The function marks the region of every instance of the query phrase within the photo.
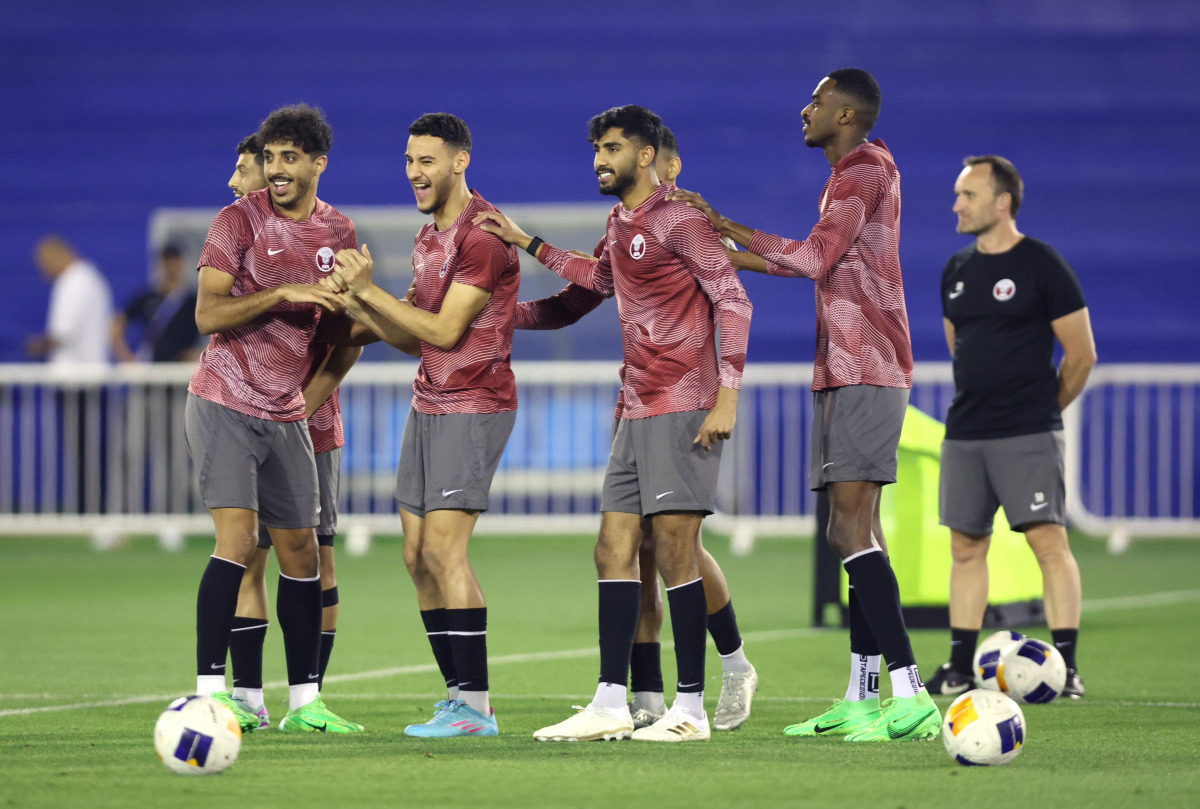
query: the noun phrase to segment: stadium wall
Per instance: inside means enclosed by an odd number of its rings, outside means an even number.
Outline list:
[[[937,287],[943,263],[967,241],[954,233],[951,187],[963,155],[998,151],[1014,160],[1028,180],[1022,229],[1050,242],[1074,264],[1084,282],[1102,362],[1195,361],[1200,358],[1200,321],[1193,316],[1192,280],[1200,269],[1194,238],[1200,166],[1190,155],[1200,118],[1200,4],[1186,0],[1137,0],[891,3],[884,0],[828,5],[758,2],[730,6],[713,1],[579,6],[557,3],[293,3],[286,12],[252,3],[158,4],[51,0],[7,9],[0,32],[0,102],[8,113],[0,212],[11,268],[0,304],[0,361],[22,360],[24,337],[42,327],[48,290],[28,258],[35,239],[58,230],[101,265],[122,301],[148,277],[147,221],[161,207],[218,207],[231,199],[223,185],[233,166],[233,147],[273,106],[303,100],[326,108],[336,139],[320,194],[337,206],[411,204],[402,155],[406,125],[420,113],[443,108],[465,117],[476,136],[471,182],[496,204],[597,202],[584,122],[605,107],[637,101],[656,109],[677,132],[685,155],[682,185],[702,191],[729,216],[784,235],[803,236],[815,220],[817,196],[829,170],[822,157],[801,147],[799,113],[820,76],[835,68],[856,64],[875,72],[885,92],[884,111],[875,134],[889,143],[904,177],[902,254],[916,357],[945,360]],[[808,283],[751,277],[746,284],[755,303],[751,360],[808,362],[813,354],[812,291]],[[577,340],[573,358],[611,358],[611,345]],[[563,358],[554,344],[532,342],[519,359]]]

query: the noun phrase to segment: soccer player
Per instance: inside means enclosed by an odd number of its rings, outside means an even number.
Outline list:
[[[468,557],[468,544],[479,514],[487,509],[491,482],[515,422],[517,398],[510,360],[519,278],[517,251],[472,222],[479,212],[496,210],[465,181],[473,144],[468,126],[460,119],[444,112],[422,115],[411,125],[406,153],[407,171],[419,210],[434,218],[417,233],[413,257],[415,296],[411,302],[397,299],[372,283],[370,249],[341,251],[329,285],[345,293],[348,311],[388,343],[421,358],[413,389],[413,405],[404,431],[396,490],[405,540],[404,552],[428,638],[449,693],[429,722],[406,727],[406,735],[424,737],[495,736],[499,728],[490,703],[486,644],[487,612],[484,596]]]
[[[706,597],[708,630],[713,639],[722,662],[723,682],[712,724],[716,730],[734,730],[748,719],[758,683],[757,673],[746,657],[725,577],[720,567],[698,538],[697,557]],[[656,548],[650,520],[643,517],[641,528],[643,537],[638,553],[641,588],[641,608],[631,656],[630,689],[633,693],[630,709],[635,729],[652,725],[666,713],[662,676],[660,633],[664,615],[655,554]],[[605,301],[603,294],[569,283],[561,292],[548,298],[518,304],[517,329],[549,329],[566,327]],[[661,147],[655,157],[655,172],[662,183],[674,185],[682,166],[677,138],[668,127],[662,126]],[[622,403],[618,401],[617,419],[621,419]],[[603,240],[596,250],[597,257],[605,245]]]
[[[733,431],[752,308],[716,233],[702,216],[666,198],[673,186],[660,184],[653,165],[661,143],[661,118],[642,106],[630,105],[608,110],[588,122],[600,192],[620,198],[607,223],[607,242],[595,262],[533,239],[502,214],[488,212],[477,217],[486,229],[525,249],[568,281],[618,298],[624,346],[622,402],[602,497],[602,520],[595,555],[599,577],[600,682],[592,702],[573,717],[534,733],[538,740],[628,739],[670,742],[709,739],[711,727],[703,705],[706,599],[699,567],[699,530],[703,516],[713,511],[722,440]],[[627,678],[641,601],[638,559],[643,516],[649,516],[656,542],[656,561],[666,583],[676,646],[678,685],[675,703],[657,722],[635,731],[627,700]],[[720,357],[715,346],[719,328]]]
[[[973,658],[988,598],[988,553],[995,510],[1002,504],[1011,525],[1025,535],[1042,571],[1047,624],[1069,670],[1063,696],[1082,698],[1085,689],[1075,659],[1081,608],[1081,579],[1066,532],[1062,412],[1081,392],[1097,358],[1089,315],[1078,279],[1070,266],[1050,245],[1021,233],[1014,222],[1023,198],[1023,182],[1015,166],[1002,156],[967,157],[955,184],[957,232],[975,236],[975,242],[951,257],[943,273],[941,292],[946,336],[953,362],[956,394],[949,410],[941,457],[940,522],[951,529],[952,562],[950,584],[951,660],[939,668],[927,685],[933,693],[956,694],[973,687]],[[1052,360],[1056,341],[1064,348],[1057,375]]]
[[[938,735],[941,715],[921,682],[902,614],[897,581],[888,559],[882,532],[875,530],[882,485],[896,481],[898,444],[912,381],[912,355],[898,252],[900,205],[899,173],[884,142],[867,138],[879,115],[882,94],[875,79],[863,69],[836,69],[820,81],[802,115],[805,145],[822,149],[833,171],[819,199],[820,219],[806,240],[791,240],[757,231],[721,216],[695,192],[677,191],[671,196],[703,211],[718,230],[749,250],[732,254],[739,268],[789,277],[803,276],[816,281],[817,345],[814,367],[814,414],[810,476],[812,489],[829,493],[828,541],[842,560],[850,581],[851,677],[845,698],[816,718],[784,729],[788,735],[844,735],[851,741],[926,739]],[[879,651],[887,660],[895,700],[882,711],[878,697]]]
[[[320,506],[320,522],[317,527],[320,578],[322,589],[322,619],[318,685],[321,689],[335,639],[339,603],[333,543],[336,534],[338,488],[342,447],[344,439],[337,385],[362,353],[361,346],[332,346],[315,340],[310,347],[311,361],[304,392],[309,433],[314,447]],[[259,717],[259,728],[270,727],[269,715],[263,695],[262,654],[268,623],[268,598],[266,584],[266,569],[271,543],[269,530],[260,522],[258,544],[243,575],[230,641],[230,659],[233,675],[233,697],[242,708]],[[228,185],[238,198],[267,187],[262,165],[262,151],[256,132],[239,143],[237,164]]]
[[[237,704],[225,689],[224,671],[240,584],[256,545],[260,520],[270,528],[280,569],[276,608],[284,638],[289,682],[289,711],[279,726],[283,732],[354,732],[362,729],[327,710],[318,691],[322,589],[314,528],[320,520],[316,468],[305,416],[304,381],[311,367],[311,345],[326,314],[342,308],[337,296],[318,284],[324,271],[332,270],[335,251],[357,246],[353,223],[317,197],[318,181],[327,164],[332,133],[320,110],[301,105],[278,109],[265,119],[258,133],[269,190],[251,193],[222,210],[213,222],[200,257],[196,321],[202,334],[212,335],[190,384],[185,413],[186,438],[197,472],[197,485],[215,525],[216,547],[200,583],[197,605],[197,694],[216,696],[234,710],[244,730],[257,729],[260,719]]]

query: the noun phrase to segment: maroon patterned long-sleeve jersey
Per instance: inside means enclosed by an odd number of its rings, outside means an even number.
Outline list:
[[[248,323],[212,335],[188,388],[193,394],[254,417],[278,421],[295,421],[305,417],[303,389],[312,371],[311,345],[320,319],[320,308],[313,304],[282,302]],[[300,223],[275,212],[266,189],[249,194],[221,210],[211,226],[198,263],[235,276],[231,296],[240,297],[288,283],[315,284],[332,271],[337,250],[358,248],[353,222],[319,199],[311,216]]]
[[[819,205],[820,219],[806,240],[796,241],[756,231],[748,249],[768,261],[770,275],[803,276],[816,281],[817,344],[815,353],[813,391],[857,384],[907,388],[912,386],[913,359],[898,250],[900,230],[900,177],[892,156],[881,139],[858,146],[838,162],[824,188]]]
[[[517,406],[516,382],[511,369],[511,352],[519,283],[519,263],[516,249],[470,222],[478,212],[497,210],[472,189],[472,200],[451,226],[441,232],[430,222],[417,233],[413,258],[416,289],[415,305],[429,312],[439,312],[452,282],[483,288],[492,294],[489,301],[471,322],[456,346],[444,350],[422,341],[421,361],[413,387],[413,406],[418,412],[436,415],[455,413],[496,413],[514,410]]]
[[[719,238],[704,215],[682,203],[665,199],[673,185],[663,184],[633,211],[618,203],[608,218],[607,243],[595,262],[545,244],[538,257],[552,270],[574,283],[617,298],[624,349],[622,396],[624,418],[634,419],[714,407],[719,387],[739,389],[744,366],[752,307]],[[715,338],[719,329],[721,354],[718,359]]]

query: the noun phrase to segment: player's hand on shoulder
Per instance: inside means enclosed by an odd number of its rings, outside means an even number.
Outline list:
[[[677,188],[677,189],[668,193],[667,200],[682,201],[692,208],[699,210],[708,218],[713,227],[719,231],[721,227],[723,217],[698,193]]]
[[[482,230],[493,235],[510,244],[517,244],[520,248],[529,243],[530,237],[508,217],[501,212],[488,210],[479,212],[472,220],[472,224],[476,225]]]

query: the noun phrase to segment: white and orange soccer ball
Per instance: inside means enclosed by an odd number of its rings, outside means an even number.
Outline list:
[[[997,680],[1002,653],[1027,637],[1021,633],[1010,630],[1002,630],[987,637],[978,647],[974,659],[974,670],[976,685],[980,688],[998,691],[1003,690]]]
[[[156,722],[154,737],[156,751],[166,767],[175,774],[200,775],[221,773],[233,763],[239,754],[242,735],[240,727],[232,711],[218,700],[205,696],[189,696],[173,701]]]
[[[1066,683],[1067,671],[1062,654],[1052,645],[1036,638],[1027,638],[1004,649],[1001,655],[997,676],[1002,691],[1021,702],[1029,704],[1040,704],[1052,701],[1061,693]]]
[[[1024,747],[1026,728],[1023,712],[1016,702],[1002,693],[985,689],[974,689],[959,696],[945,711],[942,728],[942,737],[946,752],[960,764],[971,766],[992,766],[1008,764],[1016,758]]]

